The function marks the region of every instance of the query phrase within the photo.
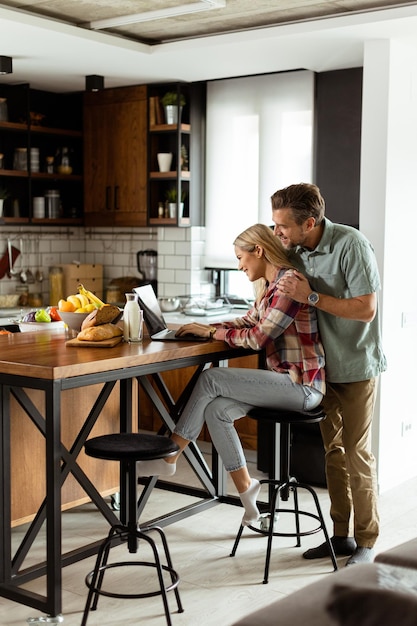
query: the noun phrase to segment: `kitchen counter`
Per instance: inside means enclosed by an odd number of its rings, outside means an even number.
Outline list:
[[[131,432],[135,425],[134,408],[138,381],[150,398],[168,430],[173,430],[181,405],[163,406],[152,384],[156,380],[160,389],[163,381],[159,374],[188,367],[203,367],[211,362],[217,364],[248,355],[248,351],[230,348],[221,341],[199,342],[154,342],[146,339],[140,344],[121,343],[112,348],[94,347],[67,347],[66,342],[71,336],[69,331],[51,333],[40,331],[0,336],[0,418],[2,425],[0,436],[0,455],[3,473],[0,489],[1,548],[4,564],[0,577],[0,595],[54,615],[62,613],[62,567],[94,553],[96,547],[88,542],[71,552],[63,553],[61,508],[62,500],[61,491],[69,480],[75,480],[110,524],[118,520],[90,477],[82,468],[83,444],[94,428],[98,426],[114,389],[117,390],[118,407],[110,407],[110,413],[117,418],[112,427],[122,432]],[[172,523],[220,502],[226,491],[223,468],[219,462],[214,471],[205,463],[197,445],[193,444],[184,453],[202,485],[200,500],[158,519],[159,526]],[[11,518],[12,496],[17,474],[11,467],[13,462],[17,463],[24,484],[30,489],[42,484],[40,505],[32,531],[25,536],[16,553],[12,549]],[[46,561],[32,565],[30,573],[25,570],[23,560],[10,558],[13,553],[26,555],[42,526],[39,521],[47,524]],[[46,596],[34,595],[22,586],[30,580],[46,574]],[[28,436],[23,438],[21,428],[16,432],[16,420],[21,406],[22,419],[30,428]],[[155,482],[150,481],[139,508],[143,509]],[[86,405],[87,388],[97,388],[96,396]],[[189,396],[195,382],[192,378],[182,393]],[[121,509],[126,517],[127,503],[121,490]],[[67,398],[67,392],[78,392],[78,402]],[[175,484],[178,491],[187,492],[188,485]],[[164,397],[171,398],[170,389],[164,386]],[[18,444],[10,454],[14,435]],[[24,444],[29,446],[28,454],[21,454]],[[31,460],[29,473],[25,459]],[[64,413],[77,407],[76,413]],[[125,485],[122,473],[119,485]],[[35,447],[35,433],[40,442]],[[67,428],[71,437],[64,437]]]
[[[12,308],[0,308],[0,326],[2,326],[14,324],[14,322],[22,317],[28,312],[33,309],[29,307],[14,307]]]

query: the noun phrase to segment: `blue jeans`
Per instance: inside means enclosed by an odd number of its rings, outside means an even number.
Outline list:
[[[246,466],[246,461],[240,440],[234,426],[234,421],[245,416],[252,407],[287,409],[296,411],[313,409],[322,401],[323,395],[318,391],[310,387],[292,382],[289,375],[265,370],[238,368],[211,368],[202,372],[178,422],[174,432],[187,441],[195,441],[200,433],[205,421],[208,428],[212,441],[228,472],[235,471]]]

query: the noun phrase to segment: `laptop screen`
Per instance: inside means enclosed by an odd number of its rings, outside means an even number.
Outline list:
[[[155,293],[151,284],[134,288],[133,290],[138,296],[138,302],[140,307],[143,311],[143,315],[146,326],[150,336],[152,336],[161,331],[166,329],[167,327]]]

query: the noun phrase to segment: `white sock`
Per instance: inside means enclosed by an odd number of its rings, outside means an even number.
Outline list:
[[[242,503],[245,509],[245,512],[242,519],[242,525],[247,526],[254,524],[258,519],[260,514],[257,505],[257,499],[261,486],[259,481],[255,479],[251,479],[251,484],[247,490],[239,494]]]
[[[163,459],[153,459],[155,460],[143,461],[137,461],[137,472],[139,476],[156,476],[160,475],[171,476],[175,474],[176,468],[176,463],[168,463]]]

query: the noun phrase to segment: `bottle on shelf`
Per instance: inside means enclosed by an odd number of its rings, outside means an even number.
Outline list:
[[[46,159],[46,164],[45,169],[46,173],[51,174],[55,173],[54,172],[54,156],[47,156]]]
[[[63,147],[58,149],[55,159],[55,167],[58,174],[66,174],[68,175],[72,173],[73,169],[72,167],[70,151],[68,147]]]
[[[49,298],[49,304],[52,306],[57,306],[59,301],[64,298],[64,275],[63,270],[60,266],[55,266],[50,268],[49,273],[49,285],[50,289]]]

